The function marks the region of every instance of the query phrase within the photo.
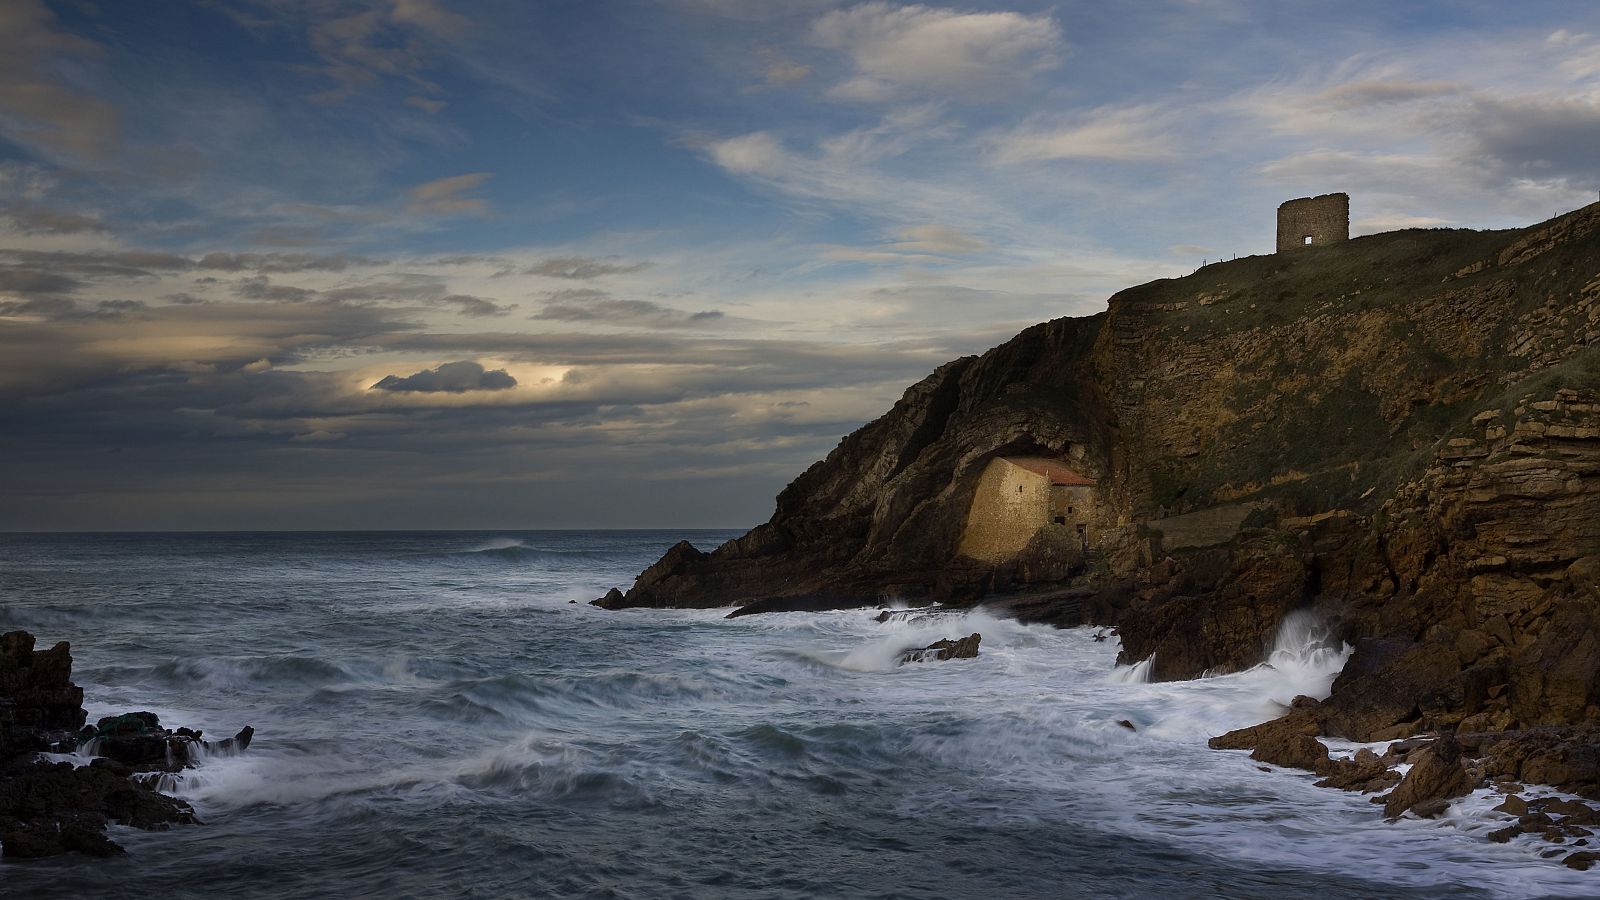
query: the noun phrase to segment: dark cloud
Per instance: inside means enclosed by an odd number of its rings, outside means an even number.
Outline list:
[[[1480,97],[1471,124],[1475,138],[1475,151],[1470,157],[1494,161],[1509,177],[1536,180],[1564,180],[1589,189],[1600,186],[1600,170],[1596,164],[1600,154],[1600,104],[1578,100],[1540,102],[1527,100],[1509,101]]]
[[[725,317],[718,309],[690,313],[670,308],[650,301],[615,299],[593,299],[586,302],[558,302],[548,304],[531,318],[558,321],[649,325],[657,327],[681,327],[712,322]]]
[[[0,258],[21,266],[90,278],[149,278],[160,272],[188,270],[194,263],[186,257],[158,251],[135,250],[92,252],[42,251],[0,248]]]
[[[549,277],[578,280],[586,280],[614,274],[622,274],[636,272],[646,268],[649,264],[645,262],[626,264],[610,259],[583,257],[558,257],[545,260],[524,269],[523,273]]]
[[[81,282],[58,273],[36,269],[16,267],[0,268],[0,292],[24,295],[61,294],[73,292],[83,286]]]
[[[201,257],[194,265],[201,269],[235,272],[240,271],[253,271],[273,274],[312,271],[343,271],[348,268],[381,265],[383,261],[367,257],[342,254],[327,255],[275,253],[236,253],[212,252]]]
[[[96,303],[96,309],[99,314],[109,316],[118,316],[138,312],[148,309],[148,305],[144,302],[135,300],[121,299],[117,300],[104,300]]]
[[[321,292],[320,296],[329,301],[350,303],[373,302],[426,302],[441,299],[449,293],[444,280],[436,276],[408,273],[397,273],[365,284],[351,285]]]
[[[45,296],[19,301],[0,301],[0,317],[20,317],[54,319],[66,319],[79,315],[79,310],[75,302],[67,298],[55,296]],[[0,277],[0,290],[5,290],[2,277]]]
[[[517,384],[516,379],[503,369],[486,371],[482,365],[473,361],[459,361],[440,365],[433,369],[424,370],[405,377],[389,375],[374,384],[371,389],[402,392],[445,392],[458,393],[475,390],[503,390],[511,388]]]
[[[483,298],[470,295],[458,294],[443,296],[438,302],[442,304],[455,306],[461,315],[469,317],[482,317],[504,315],[510,311],[510,307],[505,306]]]
[[[234,294],[244,299],[285,302],[303,302],[318,295],[315,291],[294,286],[273,284],[266,275],[258,275],[242,279],[234,285]]]
[[[14,211],[8,214],[13,226],[19,231],[26,234],[68,234],[108,232],[112,229],[98,219],[69,211],[37,207]]]

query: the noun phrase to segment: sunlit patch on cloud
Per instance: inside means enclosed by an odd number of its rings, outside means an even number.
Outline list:
[[[1034,116],[1018,128],[990,137],[989,142],[994,161],[1003,164],[1061,160],[1153,161],[1175,158],[1180,150],[1175,135],[1176,127],[1170,112],[1156,107],[1096,108],[1062,123]]]
[[[965,13],[925,6],[873,2],[825,14],[813,25],[812,38],[818,45],[846,53],[854,71],[830,91],[836,98],[863,101],[881,101],[932,94],[977,97],[991,95],[1058,65],[1065,50],[1058,25],[1049,15],[1031,16],[1014,12]]]
[[[472,194],[492,177],[492,173],[471,173],[438,179],[415,186],[408,191],[407,211],[417,215],[442,216],[483,215],[489,211],[488,201]]]
[[[487,370],[479,363],[470,360],[447,363],[406,376],[388,375],[370,386],[374,390],[429,393],[434,392],[460,393],[470,391],[494,391],[511,389],[517,385],[516,379],[503,369]]]

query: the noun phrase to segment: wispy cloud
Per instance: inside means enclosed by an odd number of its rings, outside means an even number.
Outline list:
[[[440,216],[485,215],[490,210],[487,199],[472,195],[492,177],[492,173],[471,173],[438,179],[415,186],[408,191],[407,211],[415,215]]]
[[[1032,16],[1011,12],[964,13],[925,6],[872,2],[822,15],[812,28],[812,39],[821,46],[843,52],[850,60],[853,72],[831,89],[831,96],[846,100],[881,101],[932,95],[976,98],[994,94],[1058,65],[1064,49],[1058,25],[1047,15]]]

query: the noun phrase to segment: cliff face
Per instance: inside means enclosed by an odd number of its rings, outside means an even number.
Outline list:
[[[601,606],[734,606],[750,610],[859,606],[887,599],[965,601],[999,597],[1020,614],[1067,624],[1088,620],[1119,626],[1127,662],[1151,657],[1157,678],[1179,678],[1255,665],[1289,610],[1316,608],[1359,648],[1327,708],[1333,727],[1354,737],[1432,727],[1492,727],[1600,719],[1600,419],[1600,204],[1527,229],[1497,232],[1404,231],[1221,264],[1120,292],[1100,316],[1047,322],[980,356],[953,361],[910,389],[888,414],[848,437],[780,494],[772,521],[707,554],[682,544]],[[1039,540],[1016,561],[992,568],[958,556],[956,549],[978,477],[990,458],[1018,454],[1064,456],[1098,483],[1108,522],[1103,561],[1086,571],[1077,555]]]

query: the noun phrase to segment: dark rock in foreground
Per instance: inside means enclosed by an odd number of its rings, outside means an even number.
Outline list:
[[[154,713],[141,712],[103,718],[94,726],[86,728],[81,689],[71,683],[70,646],[64,641],[45,651],[34,651],[34,636],[17,630],[0,636],[0,855],[7,859],[31,859],[71,852],[107,857],[124,851],[103,833],[110,822],[149,830],[198,822],[189,804],[161,793],[135,775],[151,772],[174,772],[193,764],[200,747],[211,753],[240,751],[247,747],[254,733],[248,726],[233,738],[215,743],[203,742],[199,731],[163,729]],[[36,755],[41,752],[73,752],[82,740],[97,757],[87,766],[47,762]]]
[[[933,661],[974,658],[978,655],[982,635],[975,632],[964,638],[939,640],[925,647],[910,649],[902,654],[901,663]]]

